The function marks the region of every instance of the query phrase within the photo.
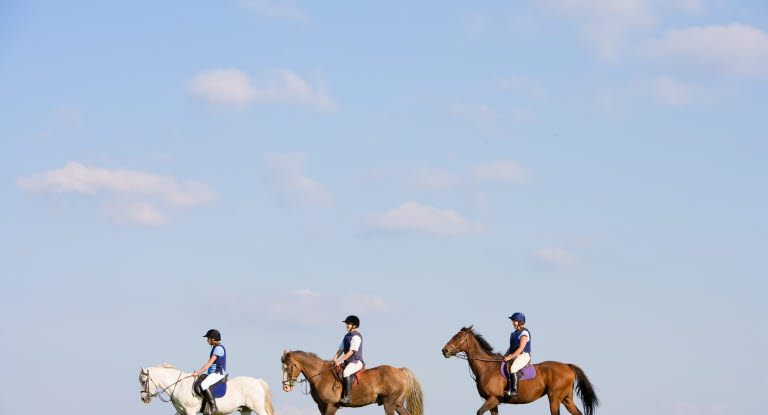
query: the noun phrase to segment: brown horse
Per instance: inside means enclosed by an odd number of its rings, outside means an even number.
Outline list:
[[[549,399],[551,415],[559,415],[561,402],[572,415],[582,415],[574,402],[574,381],[577,381],[576,390],[583,404],[586,415],[592,415],[599,402],[592,385],[584,373],[578,366],[551,361],[546,361],[535,365],[536,375],[533,379],[523,380],[519,382],[517,399],[505,398],[503,393],[507,380],[501,375],[501,361],[503,357],[494,351],[487,341],[470,327],[463,327],[457,334],[453,336],[442,350],[444,357],[448,358],[464,352],[475,379],[478,392],[485,402],[477,411],[478,415],[490,410],[493,415],[498,415],[498,407],[499,403],[524,404],[532,402],[547,394]]]
[[[331,361],[325,361],[315,354],[301,351],[285,351],[281,359],[283,374],[283,389],[287,392],[292,391],[301,373],[306,378],[298,382],[308,382],[310,392],[322,415],[332,415],[341,407],[360,407],[375,403],[383,405],[386,415],[394,415],[394,410],[400,415],[423,415],[423,395],[421,387],[414,374],[407,368],[398,369],[387,365],[380,366],[360,372],[359,383],[352,387],[350,403],[342,405],[338,403],[341,393],[341,381],[340,374]]]

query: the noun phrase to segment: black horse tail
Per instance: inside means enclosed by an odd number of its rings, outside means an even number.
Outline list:
[[[572,364],[567,364],[574,372],[576,376],[576,391],[583,404],[585,415],[593,415],[595,409],[600,403],[593,386],[581,368]]]

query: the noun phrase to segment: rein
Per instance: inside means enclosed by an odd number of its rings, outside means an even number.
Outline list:
[[[147,378],[146,386],[142,392],[151,397],[156,397],[163,402],[170,402],[173,398],[175,392],[176,386],[181,381],[194,376],[189,375],[181,379],[182,372],[180,372],[177,381],[170,385],[164,388],[157,384],[151,377],[148,369],[145,374],[146,374]],[[149,393],[149,381],[151,381],[156,388],[156,392],[152,394]],[[168,400],[165,400],[161,394],[163,392],[169,396]],[[175,388],[168,394],[168,390],[171,386]]]

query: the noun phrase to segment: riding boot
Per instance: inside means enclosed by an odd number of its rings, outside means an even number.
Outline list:
[[[506,390],[504,394],[513,399],[517,399],[518,397],[519,372],[514,373],[510,374],[510,378],[508,384],[508,388],[509,392],[508,394]]]
[[[343,377],[342,382],[342,395],[338,403],[344,404],[348,403],[351,398],[351,389],[352,387],[354,374],[350,376]]]
[[[203,391],[204,397],[207,402],[206,410],[204,412],[205,415],[211,415],[216,413],[217,409],[214,396],[213,397],[213,392],[210,388]]]

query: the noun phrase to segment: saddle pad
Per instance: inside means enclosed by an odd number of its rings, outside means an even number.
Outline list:
[[[227,385],[228,375],[210,387],[212,390],[214,398],[220,398],[226,395]],[[203,374],[198,377],[193,384],[193,393],[198,396],[202,396],[201,393],[200,385],[207,375]]]
[[[212,386],[214,399],[215,398],[221,398],[225,396],[227,388],[227,384],[228,383],[225,382],[221,383],[217,383]]]
[[[536,371],[535,366],[531,364],[522,368],[522,377],[519,378],[519,380],[525,380],[534,378],[536,375]],[[505,367],[508,362],[502,362],[501,367],[501,373],[504,378],[508,380],[508,377],[506,373]]]
[[[358,384],[359,383],[360,375],[362,372],[366,370],[367,369],[363,369],[355,373],[355,378],[353,384],[353,386]]]

